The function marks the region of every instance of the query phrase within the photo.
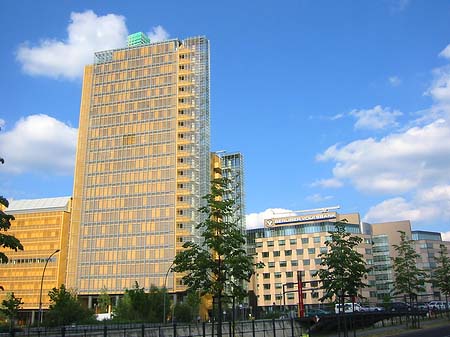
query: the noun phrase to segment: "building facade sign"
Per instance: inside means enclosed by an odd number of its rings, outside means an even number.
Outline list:
[[[264,222],[265,227],[270,228],[279,225],[294,223],[314,221],[328,219],[335,219],[338,213],[334,212],[326,212],[322,213],[312,214],[300,216],[294,216],[278,218],[266,219]]]

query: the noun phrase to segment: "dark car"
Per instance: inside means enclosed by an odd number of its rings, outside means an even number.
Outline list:
[[[410,305],[404,302],[391,302],[393,303],[389,303],[387,307],[387,311],[394,312],[398,312],[402,313],[411,311],[410,310]]]
[[[333,314],[330,312],[325,310],[319,309],[311,309],[307,311],[306,316],[308,317],[321,316]]]

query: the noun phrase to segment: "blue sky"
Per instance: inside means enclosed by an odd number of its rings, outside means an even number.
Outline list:
[[[262,218],[273,215],[271,209],[294,210],[340,205],[340,212],[358,212],[369,222],[411,219],[414,228],[440,231],[450,236],[450,2],[435,0],[324,1],[191,1],[138,2],[110,1],[23,1],[0,1],[1,61],[0,154],[7,161],[0,169],[0,193],[8,198],[23,199],[71,195],[83,65],[93,61],[93,51],[119,47],[125,44],[126,33],[147,32],[154,40],[204,35],[211,40],[211,150],[241,151],[245,156],[248,227],[260,226]]]

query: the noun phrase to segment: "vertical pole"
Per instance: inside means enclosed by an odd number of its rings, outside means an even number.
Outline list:
[[[295,337],[294,328],[294,320],[291,316],[290,320],[291,330],[291,337]]]
[[[47,257],[42,274],[40,286],[39,308],[38,330],[40,330],[40,326],[42,323],[42,300],[43,284],[45,272],[47,267],[48,263],[52,257],[54,255],[59,252],[60,252],[60,249],[56,249],[51,255]]]
[[[298,292],[299,301],[298,314],[300,318],[304,317],[304,312],[303,293],[303,284],[302,280],[301,271],[297,271]]]
[[[141,326],[141,337],[145,337],[145,328],[143,323]]]
[[[276,329],[275,320],[273,317],[272,321],[273,335],[273,337],[276,337]]]
[[[233,295],[232,302],[232,330],[233,328],[232,336],[235,337],[235,309],[236,311],[235,302],[235,298]]]
[[[103,329],[103,337],[107,337],[107,326],[105,325]]]
[[[176,323],[173,323],[173,337],[177,337],[177,334]]]
[[[206,322],[202,322],[202,337],[206,337]]]
[[[252,337],[256,337],[255,326],[255,320],[252,320]]]

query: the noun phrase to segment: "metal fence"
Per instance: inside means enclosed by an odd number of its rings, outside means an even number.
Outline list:
[[[76,337],[180,337],[212,337],[217,336],[218,325],[214,323],[199,323],[197,324],[176,324],[166,325],[144,324],[113,324],[101,325],[69,326],[54,328],[29,328],[14,332],[14,337]],[[272,320],[258,320],[230,322],[224,322],[222,326],[222,337],[298,337],[308,332],[297,319],[274,319]],[[9,332],[1,335],[0,336],[10,336]]]

